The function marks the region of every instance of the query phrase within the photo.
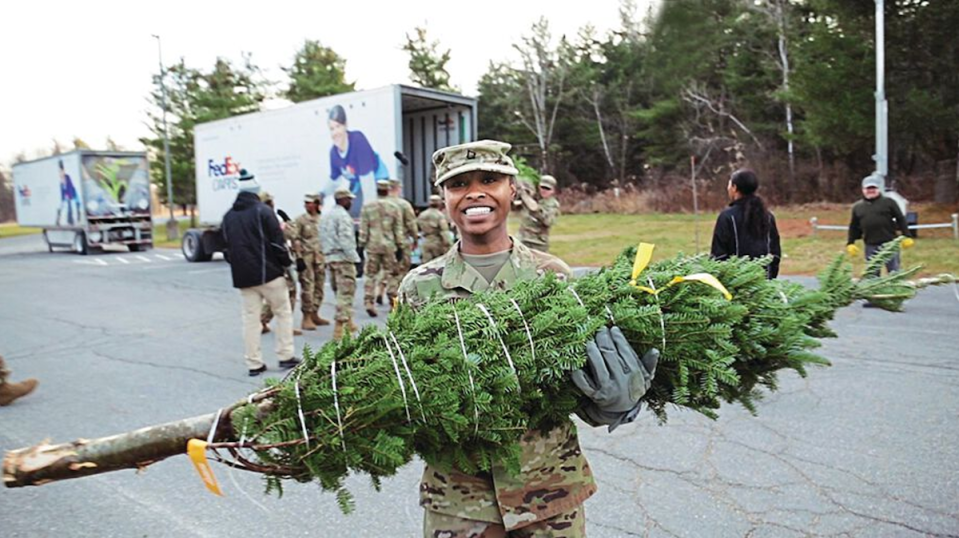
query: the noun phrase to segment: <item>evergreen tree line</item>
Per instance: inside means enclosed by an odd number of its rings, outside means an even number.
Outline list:
[[[602,35],[587,25],[574,36],[554,36],[544,16],[513,46],[515,61],[492,61],[478,83],[480,137],[511,141],[519,155],[541,172],[555,175],[563,187],[591,191],[623,186],[669,194],[688,188],[691,173],[719,196],[731,169],[748,165],[760,172],[766,196],[783,203],[816,200],[846,200],[856,196],[859,179],[874,169],[875,9],[873,0],[668,0],[640,14],[633,0],[622,0],[619,27]],[[908,197],[955,201],[959,140],[959,2],[939,0],[886,0],[886,93],[889,104],[890,177]],[[345,59],[318,41],[307,39],[284,70],[287,82],[267,81],[248,54],[238,66],[221,57],[210,70],[188,67],[183,60],[164,69],[175,201],[185,205],[195,204],[193,130],[196,124],[258,110],[266,97],[279,96],[298,102],[357,89],[346,77]],[[454,52],[429,39],[425,27],[408,34],[403,48],[409,55],[410,80],[421,86],[456,92],[446,66]],[[150,172],[165,197],[160,78],[156,76],[148,121],[152,134],[143,140],[156,160]]]

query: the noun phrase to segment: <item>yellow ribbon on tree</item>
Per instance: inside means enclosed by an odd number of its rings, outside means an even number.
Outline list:
[[[188,441],[187,450],[189,456],[207,489],[219,496],[223,496],[212,470],[206,458],[205,451],[208,444],[204,441],[197,439],[192,439]]]
[[[642,272],[650,263],[655,245],[647,243],[640,243],[637,248],[630,284],[640,290],[653,295],[657,295],[662,291],[676,284],[684,282],[699,282],[710,286],[721,292],[727,300],[732,300],[732,295],[715,276],[705,273],[698,273],[685,276],[676,276],[664,287],[658,290],[648,287],[638,285],[637,279]]]

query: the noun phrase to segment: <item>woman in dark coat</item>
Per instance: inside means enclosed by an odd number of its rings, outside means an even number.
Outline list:
[[[773,260],[767,267],[767,277],[772,280],[778,276],[781,256],[780,239],[774,216],[766,207],[763,201],[756,193],[760,184],[754,171],[747,169],[740,169],[731,174],[727,189],[731,203],[718,217],[712,238],[711,257],[721,260],[734,256],[755,258],[771,255]]]

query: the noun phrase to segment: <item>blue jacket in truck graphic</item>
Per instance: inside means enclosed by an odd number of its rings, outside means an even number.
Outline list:
[[[339,185],[341,179],[349,182],[348,186],[355,197],[350,211],[352,216],[357,219],[365,197],[375,198],[375,179],[389,179],[389,171],[361,131],[348,131],[345,110],[341,105],[335,105],[330,109],[328,122],[333,145],[330,151],[330,175],[332,182],[322,194],[331,194]]]
[[[57,210],[56,225],[61,225],[61,217],[66,216],[66,225],[73,225],[80,220],[80,204],[77,193],[71,178],[65,171],[63,162],[61,159],[58,164],[59,168],[61,203]],[[74,217],[74,209],[76,212],[76,217]]]

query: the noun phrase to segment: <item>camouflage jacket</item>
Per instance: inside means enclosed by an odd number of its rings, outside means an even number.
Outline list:
[[[296,252],[297,256],[320,253],[319,226],[320,216],[304,213],[296,218],[291,224],[292,228],[292,233],[294,241],[298,241],[299,245]]]
[[[560,213],[560,205],[558,200],[554,197],[539,200],[539,207],[534,211],[524,205],[522,218],[519,230],[519,240],[533,247],[549,245],[549,231],[555,222]]]
[[[410,202],[403,198],[391,196],[387,200],[399,209],[402,217],[401,224],[405,235],[403,244],[404,248],[408,248],[410,242],[418,237],[419,231],[416,215]]]
[[[422,212],[418,217],[417,221],[425,243],[438,245],[448,249],[451,245],[451,240],[448,221],[444,213],[437,209],[431,207]]]
[[[446,472],[427,463],[421,483],[421,504],[427,509],[456,517],[504,524],[507,530],[513,530],[570,510],[580,505],[597,490],[591,469],[579,446],[575,425],[569,421],[550,431],[531,430],[525,433],[520,442],[522,452],[521,469],[519,475],[512,475],[495,462],[491,472],[469,476],[455,469]],[[458,243],[444,255],[417,268],[406,275],[399,289],[399,299],[417,309],[432,297],[452,299],[465,297],[490,288],[506,290],[519,280],[539,277],[549,271],[565,277],[570,274],[569,267],[559,259],[549,254],[531,250],[515,240],[511,256],[490,284],[461,257]]]
[[[320,238],[322,251],[327,262],[347,262],[358,263],[360,259],[357,249],[354,226],[354,222],[348,211],[341,206],[335,204],[332,209],[326,211],[321,218],[320,225]]]
[[[392,253],[399,249],[403,241],[402,214],[398,207],[385,199],[381,198],[363,206],[360,215],[359,246],[363,247],[367,252],[376,253]]]

